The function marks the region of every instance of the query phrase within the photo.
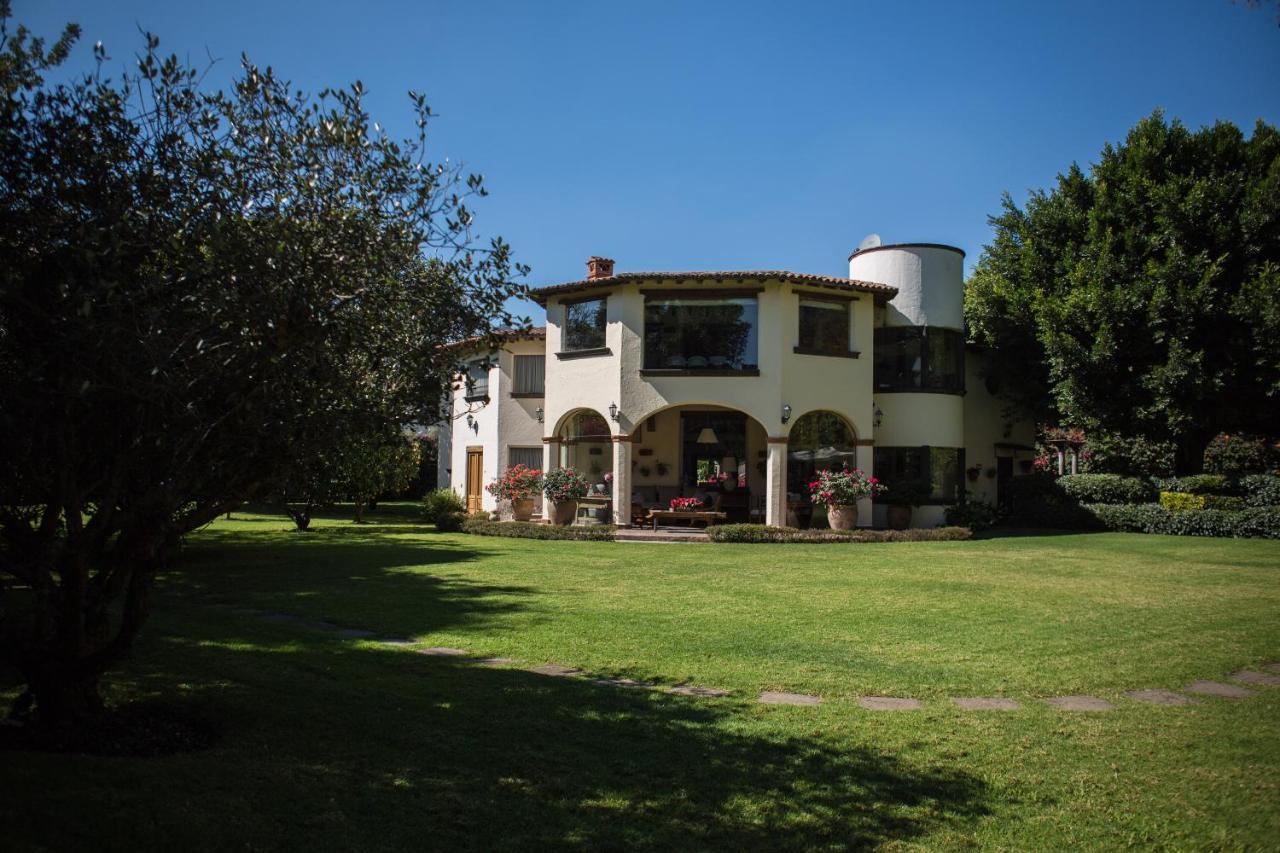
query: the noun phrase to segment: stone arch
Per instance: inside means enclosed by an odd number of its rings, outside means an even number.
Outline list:
[[[794,420],[788,433],[787,476],[788,492],[800,495],[803,501],[808,498],[806,485],[817,471],[830,468],[857,467],[857,453],[858,433],[851,420],[839,412],[822,408],[807,412]]]
[[[587,478],[596,494],[608,494],[613,476],[614,459],[612,445],[614,437],[608,417],[595,409],[583,407],[569,411],[559,419],[552,434],[556,445],[553,460],[556,467],[572,467]]]

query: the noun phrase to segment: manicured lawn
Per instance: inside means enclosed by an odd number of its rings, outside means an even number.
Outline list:
[[[1124,697],[1125,690],[1183,685],[1280,660],[1280,543],[1123,535],[1033,536],[958,543],[739,546],[540,542],[436,534],[392,512],[359,529],[345,520],[322,520],[312,534],[293,534],[281,517],[238,514],[191,539],[183,568],[164,580],[153,620],[133,660],[111,683],[115,698],[171,695],[219,724],[223,738],[209,751],[154,760],[0,753],[0,826],[18,849],[617,849],[841,849],[872,845],[930,848],[1267,848],[1280,833],[1280,687],[1259,686],[1248,700],[1211,699],[1186,707],[1146,707]],[[580,667],[593,674],[731,689],[727,699],[688,698],[468,664],[235,612],[241,607],[289,614],[486,655]],[[1092,715],[1052,710],[1040,698],[1077,692],[1109,699],[1116,710]],[[950,705],[950,696],[1006,696],[1022,704],[1017,711],[965,712]],[[921,712],[869,712],[855,703],[864,694],[925,699]],[[820,707],[764,707],[753,700],[762,689],[820,694]]]

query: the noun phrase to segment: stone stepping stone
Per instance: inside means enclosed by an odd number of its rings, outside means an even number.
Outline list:
[[[1230,677],[1234,680],[1254,684],[1280,686],[1280,674],[1273,674],[1264,672],[1250,671],[1245,670],[1233,673]]]
[[[363,629],[351,628],[343,628],[336,631],[337,636],[347,639],[367,639],[376,637],[375,632]]]
[[[711,688],[688,685],[678,685],[668,689],[666,692],[677,695],[710,698],[715,698],[724,697],[730,695],[731,691],[723,689]]]
[[[591,679],[590,683],[601,686],[606,686],[630,689],[647,689],[655,686],[653,683],[636,681],[628,678],[599,678]]]
[[[1255,695],[1255,691],[1234,685],[1211,681],[1202,680],[1193,682],[1183,689],[1187,692],[1223,698],[1240,699]]]
[[[1133,700],[1147,704],[1166,706],[1181,706],[1193,704],[1199,704],[1199,700],[1174,691],[1163,689],[1147,689],[1125,692],[1126,696]]]
[[[469,659],[468,662],[484,666],[495,666],[493,667],[508,665],[515,663],[516,659],[501,657],[490,657],[488,658],[481,658]]]
[[[1011,699],[996,697],[955,697],[952,701],[960,708],[964,710],[1018,710],[1020,707],[1019,703]]]
[[[405,647],[413,645],[413,640],[403,638],[383,638],[378,640],[379,644],[400,647]]]
[[[429,647],[415,650],[419,654],[430,656],[445,657],[466,657],[469,653],[463,649],[448,647]]]
[[[1113,710],[1114,706],[1109,701],[1096,697],[1084,695],[1071,695],[1067,696],[1049,698],[1044,701],[1051,706],[1061,710],[1087,712],[1100,712]]]
[[[536,674],[555,677],[570,677],[575,676],[581,673],[581,669],[555,664],[545,664],[528,668],[526,671]]]
[[[923,708],[923,704],[920,700],[911,698],[895,697],[863,696],[858,698],[858,704],[865,709],[875,711],[895,711],[918,710]]]
[[[821,703],[821,697],[814,695],[772,691],[766,691],[759,694],[758,701],[763,704],[805,706],[815,706]]]

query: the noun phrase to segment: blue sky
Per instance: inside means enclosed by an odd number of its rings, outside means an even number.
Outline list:
[[[965,249],[970,267],[991,233],[987,221],[1006,189],[1020,200],[1075,161],[1085,163],[1156,107],[1194,127],[1225,118],[1250,130],[1257,119],[1280,124],[1280,31],[1271,8],[1253,9],[1226,0],[964,3],[644,3],[334,2],[330,0],[193,3],[153,0],[14,0],[15,18],[48,35],[69,19],[85,28],[78,64],[88,64],[88,46],[100,39],[121,65],[140,46],[139,25],[161,36],[162,49],[202,60],[208,53],[221,60],[211,80],[222,84],[236,71],[241,50],[309,90],[363,80],[374,116],[393,131],[410,127],[405,90],[420,89],[440,116],[432,128],[433,157],[459,159],[485,176],[492,194],[477,210],[482,231],[502,234],[533,269],[530,285],[581,279],[588,254],[607,254],[624,270],[780,268],[844,276],[849,252],[873,230],[890,242],[945,242]]]

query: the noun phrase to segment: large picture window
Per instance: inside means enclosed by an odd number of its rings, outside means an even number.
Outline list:
[[[875,330],[874,382],[877,391],[939,391],[957,393],[964,391],[964,345],[963,334],[956,330],[933,327],[882,327]]]
[[[668,370],[753,370],[758,367],[757,302],[755,297],[651,297],[646,300],[644,364],[645,369]]]
[[[874,450],[874,472],[876,477],[892,490],[913,484],[927,498],[926,504],[953,504],[963,501],[964,448],[932,447],[878,447]]]
[[[850,304],[846,301],[839,301],[801,296],[799,304],[799,342],[798,351],[814,354],[848,355],[850,350]]]
[[[607,299],[603,297],[593,299],[576,301],[565,305],[565,319],[563,333],[563,351],[576,351],[605,348],[607,315],[606,310]]]

